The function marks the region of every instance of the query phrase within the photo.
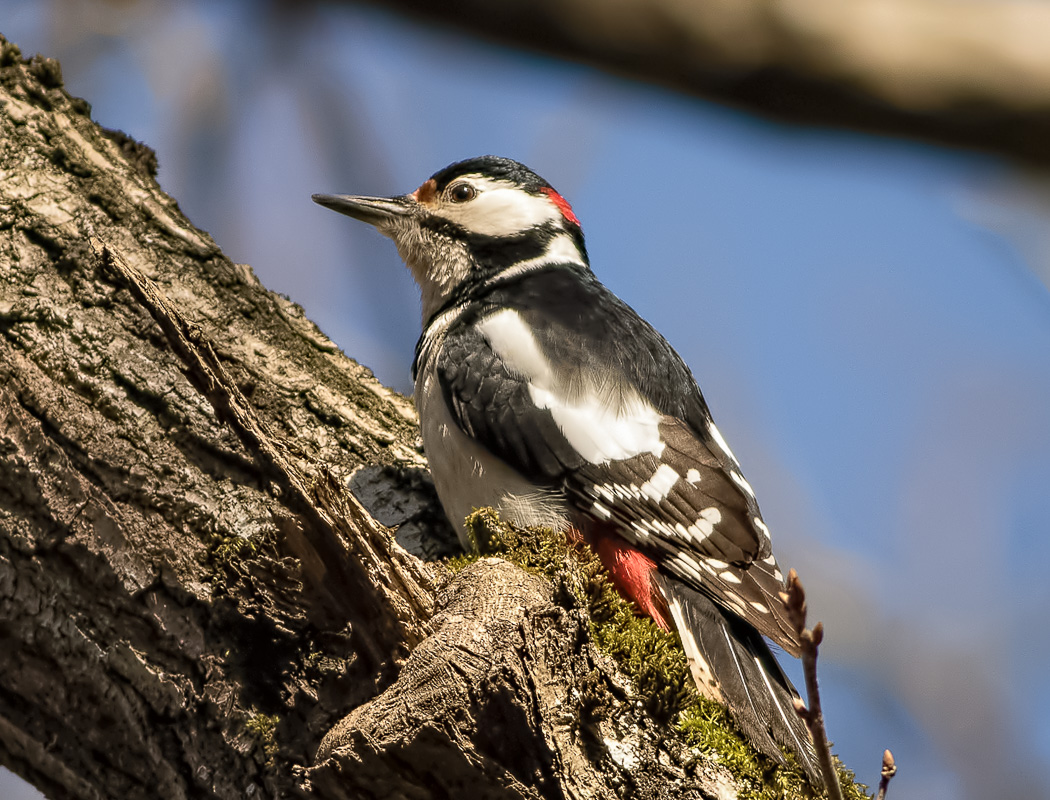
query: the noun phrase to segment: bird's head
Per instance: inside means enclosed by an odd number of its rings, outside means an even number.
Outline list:
[[[433,175],[411,194],[385,198],[345,195],[313,195],[314,202],[370,224],[393,241],[422,289],[424,321],[465,292],[511,269],[524,271],[562,264],[588,266],[582,231],[569,203],[539,176],[517,161],[493,156],[484,156],[452,164]]]

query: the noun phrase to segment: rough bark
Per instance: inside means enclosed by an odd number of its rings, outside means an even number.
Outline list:
[[[552,600],[552,587],[498,560],[481,561],[444,586],[445,570],[406,553],[358,499],[420,549],[439,554],[448,539],[426,477],[412,406],[343,354],[290,302],[263,289],[247,266],[232,264],[157,186],[149,149],[91,123],[88,105],[65,94],[56,62],[22,59],[16,48],[0,39],[0,633],[0,761],[55,798],[412,797],[482,796],[501,797],[711,797],[731,791],[726,775],[694,759],[635,707],[628,689],[591,646],[583,611]]]
[[[630,691],[610,678],[612,672],[591,647],[585,619],[579,610],[552,603],[549,585],[498,559],[486,559],[465,569],[439,596],[433,635],[413,652],[395,685],[345,718],[323,739],[318,756],[327,762],[312,774],[312,786],[335,798],[443,797],[498,798],[604,798],[619,797],[699,798],[724,795],[732,788],[724,773],[683,769],[687,753],[629,704]]]
[[[632,79],[645,80],[787,122],[857,129],[986,150],[1041,166],[1050,164],[1050,6],[1039,0],[849,0],[504,0],[498,3],[475,0],[436,4],[419,0],[371,0],[377,4],[449,24],[511,44],[583,61]]]

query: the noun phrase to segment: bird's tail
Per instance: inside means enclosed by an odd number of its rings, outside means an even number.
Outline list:
[[[681,638],[697,687],[702,694],[725,705],[742,733],[757,750],[779,763],[785,760],[778,744],[793,753],[815,790],[824,787],[814,747],[806,726],[794,709],[793,700],[799,695],[780,667],[765,640],[746,622],[729,616],[707,596],[672,578],[654,572],[652,580],[665,601]]]

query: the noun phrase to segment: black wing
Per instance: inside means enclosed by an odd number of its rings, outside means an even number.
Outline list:
[[[794,653],[798,642],[775,597],[783,585],[753,493],[716,428],[689,368],[657,332],[588,273],[562,268],[526,274],[510,291],[500,288],[449,327],[436,370],[445,400],[461,428],[498,457],[538,484],[563,487],[581,516],[615,526],[621,535],[652,555],[664,569],[710,596]]]

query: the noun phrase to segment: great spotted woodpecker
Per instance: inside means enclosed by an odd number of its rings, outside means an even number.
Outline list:
[[[783,762],[780,745],[794,753],[814,784],[821,784],[810,737],[792,706],[796,693],[762,637],[797,656],[800,642],[777,597],[784,584],[753,491],[714,422],[690,370],[663,337],[593,276],[580,224],[567,201],[533,171],[510,159],[486,156],[453,164],[436,173],[411,194],[387,198],[313,195],[317,203],[370,224],[392,239],[422,290],[423,327],[412,371],[424,446],[443,507],[466,546],[465,519],[475,507],[492,506],[513,523],[554,527],[581,536],[596,549],[618,588],[665,629],[678,629],[699,692],[726,705],[741,730],[762,753]]]

